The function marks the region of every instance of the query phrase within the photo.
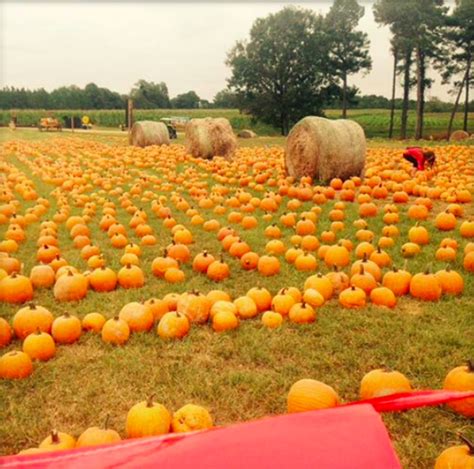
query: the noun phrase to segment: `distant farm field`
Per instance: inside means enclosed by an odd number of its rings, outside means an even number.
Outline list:
[[[228,118],[235,130],[240,130],[246,128],[254,130],[258,135],[266,135],[271,136],[279,134],[279,130],[271,126],[255,121],[248,115],[240,113],[238,109],[155,109],[153,110],[135,110],[134,116],[136,120],[158,120],[165,117],[180,116],[193,118],[208,117],[223,117]],[[36,126],[41,117],[52,115],[61,119],[67,117],[88,115],[96,127],[117,128],[125,122],[125,112],[121,110],[57,110],[53,111],[37,110],[22,110],[14,111],[0,110],[0,126],[7,126],[13,114],[17,115],[18,126]],[[365,130],[367,137],[387,137],[390,115],[389,109],[357,109],[349,110],[348,117],[357,121]],[[425,118],[425,138],[433,137],[437,139],[446,134],[450,117],[450,113],[426,113]],[[415,114],[412,110],[409,114],[409,136],[413,136],[415,127]],[[337,120],[341,115],[341,110],[326,110],[326,117]],[[458,113],[452,130],[461,129],[463,123],[462,114]],[[395,119],[395,137],[399,136],[400,122],[400,111],[397,111]],[[470,122],[474,117],[474,113],[470,113]]]

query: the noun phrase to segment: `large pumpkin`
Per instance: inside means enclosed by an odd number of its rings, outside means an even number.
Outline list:
[[[136,404],[129,410],[126,420],[126,432],[128,438],[137,438],[165,434],[169,432],[171,424],[171,416],[167,409],[161,404],[153,402],[153,395],[147,401],[143,401]]]
[[[447,390],[456,391],[474,391],[474,362],[470,361],[464,366],[460,366],[453,369],[449,372],[444,381],[443,388]],[[447,405],[456,412],[467,417],[474,418],[474,398],[470,398],[453,401]]]

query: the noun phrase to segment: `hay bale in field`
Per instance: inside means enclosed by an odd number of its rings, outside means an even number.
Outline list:
[[[469,133],[463,130],[457,130],[453,132],[452,132],[449,139],[451,141],[460,141],[465,140],[469,138]]]
[[[310,176],[319,181],[327,181],[337,177],[344,180],[354,176],[362,176],[364,172],[366,151],[366,141],[364,131],[360,125],[350,120],[331,120],[319,117],[309,116],[299,121],[290,131],[287,140],[285,155],[285,163],[288,174],[294,177]]]
[[[256,133],[252,131],[247,129],[242,129],[244,130],[238,131],[240,132],[236,135],[240,138],[253,138],[257,137],[257,135]]]
[[[168,129],[164,123],[151,121],[138,121],[133,124],[130,135],[130,144],[135,146],[144,147],[152,145],[169,145],[170,142]]]
[[[186,132],[187,149],[193,156],[210,159],[216,156],[221,156],[228,159],[232,157],[237,145],[236,137],[228,120],[224,118],[205,118],[201,119],[192,119],[187,125],[185,130]]]

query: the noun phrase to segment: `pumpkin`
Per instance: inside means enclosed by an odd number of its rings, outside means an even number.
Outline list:
[[[28,377],[32,373],[33,369],[31,358],[26,353],[19,351],[10,351],[0,357],[0,378],[7,379],[23,379]]]
[[[324,261],[327,266],[331,268],[335,266],[340,267],[344,267],[348,265],[350,261],[350,254],[346,247],[339,245],[333,245],[328,248],[325,253],[324,257]]]
[[[135,302],[131,302],[123,306],[119,314],[119,318],[125,321],[128,325],[131,332],[138,332],[147,331],[151,329],[153,325],[154,320],[153,313],[141,303]]]
[[[257,268],[260,274],[264,276],[272,276],[278,274],[280,271],[280,261],[274,256],[265,255],[260,257],[258,263]]]
[[[169,432],[171,424],[171,416],[168,410],[161,404],[153,402],[153,395],[147,401],[143,401],[136,404],[129,410],[126,419],[126,432],[128,438],[138,438],[165,434]]]
[[[102,328],[101,333],[102,340],[107,343],[118,345],[122,345],[128,341],[130,334],[130,329],[128,325],[125,321],[121,319],[117,316],[106,321]]]
[[[9,303],[22,303],[33,300],[33,287],[29,278],[14,272],[0,281],[0,300]]]
[[[212,317],[212,326],[215,332],[223,332],[231,330],[237,328],[239,325],[239,320],[237,316],[231,311],[227,309],[219,309]]]
[[[117,276],[113,270],[107,267],[103,266],[96,269],[88,276],[90,286],[96,291],[101,292],[105,292],[114,290],[116,286],[117,282]]]
[[[190,329],[190,322],[187,316],[176,311],[171,311],[163,315],[159,322],[157,329],[157,333],[161,338],[168,339],[173,339],[175,338],[180,339],[186,336]]]
[[[468,361],[465,366],[456,367],[449,372],[446,377],[443,384],[443,389],[453,391],[474,391],[474,362]],[[474,398],[467,398],[469,399],[464,399],[453,401],[447,404],[454,411],[466,417],[473,418],[474,416]]]
[[[360,385],[360,399],[368,399],[385,396],[387,395],[412,391],[411,383],[401,372],[384,369],[376,369],[367,373],[363,378]]]
[[[88,286],[88,282],[84,274],[76,273],[69,269],[66,274],[60,276],[56,281],[53,291],[55,298],[60,301],[79,301],[87,295]]]
[[[237,316],[243,319],[248,319],[254,317],[258,314],[259,310],[255,302],[251,297],[247,296],[242,296],[234,300],[234,305],[236,306]]]
[[[76,448],[89,447],[94,446],[105,445],[115,443],[121,441],[120,435],[114,430],[108,428],[108,418],[107,418],[104,425],[104,428],[96,427],[96,426],[87,428],[79,437],[77,441]]]
[[[216,260],[210,264],[207,270],[207,276],[212,280],[218,282],[224,280],[228,278],[230,274],[230,270],[228,265],[224,261],[222,257],[220,260]]]
[[[366,304],[366,295],[365,291],[360,288],[353,286],[344,290],[339,294],[339,303],[343,306],[347,308],[363,308]]]
[[[22,346],[23,352],[29,355],[32,360],[46,361],[54,357],[56,352],[56,348],[55,343],[52,337],[46,332],[41,332],[39,329],[38,331],[27,336],[24,341]]]
[[[246,253],[240,258],[240,261],[241,265],[244,270],[254,270],[258,267],[259,255],[254,252],[251,251]]]
[[[196,256],[193,261],[192,267],[194,271],[201,273],[206,273],[208,268],[210,264],[212,264],[215,260],[214,256],[213,256],[206,251],[203,251],[203,252],[197,255]]]
[[[292,322],[299,324],[308,324],[314,322],[316,319],[316,315],[315,311],[312,306],[304,302],[300,302],[302,303],[297,303],[292,306],[288,314],[289,320]]]
[[[397,296],[402,296],[408,294],[410,289],[411,275],[408,271],[400,269],[394,268],[390,271],[386,272],[383,278],[382,282],[383,286],[388,288]]]
[[[339,295],[341,291],[342,291],[350,286],[350,280],[347,274],[339,270],[337,266],[334,266],[332,271],[325,275],[330,280],[333,287],[333,294]]]
[[[121,287],[126,289],[133,288],[140,288],[144,285],[145,281],[144,273],[139,266],[128,264],[121,268],[118,273],[118,282]]]
[[[165,249],[165,253],[164,257],[159,256],[155,258],[152,263],[152,272],[155,276],[163,278],[166,272],[169,268],[173,267],[177,268],[179,265],[177,260],[173,258],[167,256],[167,252]]]
[[[39,446],[40,449],[44,449],[48,451],[57,451],[71,449],[75,448],[76,444],[76,440],[73,436],[63,432],[59,432],[56,430],[52,430],[51,434],[42,441]]]
[[[9,324],[5,319],[1,318],[0,319],[0,348],[7,346],[11,341],[12,335],[12,330]]]
[[[444,269],[437,272],[435,275],[439,282],[442,289],[443,293],[454,295],[458,295],[462,293],[464,289],[464,281],[461,275],[457,272],[453,270],[452,271],[449,266]]]
[[[288,293],[288,289],[282,289],[278,294],[273,297],[271,305],[273,311],[280,313],[283,317],[289,314],[289,312],[295,303],[297,303],[296,299],[292,295]]]
[[[414,243],[409,242],[402,245],[401,250],[402,256],[405,258],[410,258],[414,257],[418,254],[420,253],[421,249],[419,245]]]
[[[370,299],[373,304],[378,306],[382,306],[390,308],[396,307],[397,299],[394,292],[390,289],[382,286],[383,287],[377,287],[371,290],[370,295]]]
[[[436,459],[434,469],[472,469],[474,466],[474,445],[462,435],[457,436],[466,444],[453,446],[444,450]]]
[[[259,313],[267,310],[271,308],[272,297],[271,293],[265,288],[261,287],[253,287],[248,291],[246,295],[252,299],[255,303]]]
[[[440,212],[435,218],[435,225],[439,230],[444,231],[450,231],[455,229],[457,222],[455,215],[451,213],[448,211],[443,211],[445,212]]]
[[[184,293],[179,299],[177,305],[177,310],[178,312],[186,315],[191,322],[202,324],[208,321],[211,307],[212,306],[210,300],[204,295],[198,292]]]
[[[171,428],[174,433],[179,433],[202,430],[208,429],[213,427],[213,420],[208,410],[200,406],[192,404],[186,404],[174,413],[171,422]]]
[[[106,321],[105,317],[101,314],[96,312],[92,312],[87,314],[82,321],[82,326],[83,330],[91,332],[100,333]]]
[[[414,298],[421,299],[425,301],[438,301],[442,294],[442,288],[438,279],[435,275],[430,273],[428,269],[423,273],[418,273],[413,276],[410,282],[410,293]]]
[[[73,316],[68,313],[64,313],[63,315],[56,318],[53,322],[51,330],[51,334],[54,339],[57,343],[64,344],[70,344],[78,340],[81,334],[82,330],[82,325],[80,320],[75,316]]]
[[[49,333],[54,319],[53,316],[49,310],[41,306],[32,303],[17,311],[13,318],[12,324],[16,336],[21,340],[25,339],[30,334],[38,330]]]
[[[322,274],[318,273],[307,278],[304,284],[304,289],[313,289],[317,291],[322,295],[325,300],[329,300],[332,296],[334,291],[334,287],[330,279]]]
[[[409,229],[408,236],[410,242],[415,243],[419,245],[425,245],[429,244],[430,240],[430,238],[428,230],[424,227],[417,224],[413,227]]]
[[[30,273],[30,280],[34,288],[49,288],[53,286],[55,282],[55,273],[53,269],[50,265],[38,265],[33,267]]]
[[[341,402],[336,392],[332,387],[314,379],[301,379],[292,385],[287,397],[287,409],[288,413],[302,412],[335,407]]]
[[[262,324],[268,328],[273,329],[280,327],[283,322],[283,316],[279,313],[272,311],[265,311],[262,316]]]
[[[167,302],[162,299],[152,298],[145,301],[144,304],[147,309],[152,313],[154,320],[160,320],[163,315],[169,311]]]

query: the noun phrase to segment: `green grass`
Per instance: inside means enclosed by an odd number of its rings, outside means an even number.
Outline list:
[[[444,298],[438,303],[423,303],[404,297],[393,311],[370,306],[358,311],[342,309],[335,299],[318,310],[318,320],[310,326],[296,326],[289,323],[274,331],[264,329],[259,320],[243,321],[238,330],[218,335],[208,326],[195,326],[183,341],[164,342],[154,332],[134,334],[124,348],[108,346],[95,335],[85,333],[77,344],[58,347],[56,359],[35,365],[33,374],[28,380],[0,383],[0,453],[8,454],[38,444],[52,428],[78,435],[88,426],[99,425],[110,415],[110,426],[124,435],[126,413],[133,404],[154,393],[157,400],[173,411],[190,401],[208,408],[219,425],[285,412],[286,395],[292,383],[305,376],[318,379],[334,387],[345,402],[357,399],[360,380],[371,369],[384,365],[405,373],[417,389],[440,388],[447,372],[474,355],[473,276],[463,272],[466,286],[464,295],[458,298]],[[151,262],[169,242],[171,236],[145,203],[143,207],[159,241],[159,246],[142,249],[141,266],[146,274],[146,285],[140,290],[118,289],[108,294],[91,292],[80,303],[57,303],[50,290],[35,293],[35,302],[49,308],[55,316],[67,311],[81,317],[95,310],[109,318],[117,314],[125,303],[195,289],[205,292],[221,287],[237,298],[254,285],[266,286],[273,294],[284,285],[302,287],[307,274],[298,272],[283,260],[281,274],[266,279],[255,273],[242,271],[236,261],[226,256],[232,272],[231,278],[219,284],[213,284],[204,276],[194,274],[189,265],[185,265],[186,283],[174,287],[151,276]],[[433,467],[434,457],[456,440],[455,433],[460,430],[470,432],[468,421],[443,408],[431,408],[383,416],[404,467],[419,469]],[[413,272],[421,271],[432,258],[442,238],[452,236],[460,241],[460,252],[466,243],[457,232],[443,233],[433,229],[431,219],[423,224],[431,231],[432,239],[419,256],[408,262],[408,269]],[[106,236],[98,227],[100,207],[90,224],[93,242],[100,245],[110,267],[117,271],[122,250],[112,248]],[[53,205],[44,219],[54,215],[56,204],[50,194],[52,187],[46,184],[12,153],[2,157],[33,180],[39,194],[50,199]],[[27,273],[34,266],[39,223],[27,228],[27,242],[22,245],[18,254]],[[191,248],[193,256],[205,248],[216,255],[222,251],[214,235],[196,227],[191,227],[195,241]],[[86,271],[87,266],[73,246],[65,227],[60,226],[59,243],[63,256],[74,266]],[[55,134],[21,131],[7,133],[2,130],[0,136],[4,142],[13,137],[38,139],[52,144],[44,150],[57,154]],[[400,238],[390,252],[396,265],[401,265],[400,246],[406,241],[408,229],[414,224],[405,217],[407,207],[401,207]],[[262,233],[267,223],[260,221],[259,228],[251,231],[239,230],[255,252],[263,252],[266,241]],[[352,221],[358,218],[357,204],[348,204],[346,211],[346,228],[340,236],[355,239]],[[118,220],[126,226],[130,240],[139,241],[128,225],[130,217],[114,198],[118,211]],[[87,134],[87,139],[123,144],[123,136],[100,134]],[[329,227],[328,213],[334,205],[333,201],[324,205],[318,229],[319,233]],[[378,236],[383,225],[381,213],[369,221],[369,226]],[[1,304],[1,316],[10,320],[19,307]],[[178,222],[189,224],[189,219],[181,212],[173,211]],[[292,230],[285,229],[283,241],[288,245]],[[145,173],[160,174],[160,168],[145,168]],[[460,253],[453,267],[462,272]],[[16,341],[5,350],[19,349],[20,343]],[[206,219],[215,216],[209,211],[201,210]],[[274,219],[285,211],[286,199]],[[73,142],[82,141],[83,135],[75,134]],[[434,261],[434,271],[445,265]],[[266,144],[278,144],[282,141],[269,139]],[[22,211],[31,206],[30,202],[21,204]],[[0,240],[7,228],[0,225]],[[473,214],[472,207],[465,207],[466,214]],[[74,207],[71,214],[78,214],[82,209]],[[300,210],[312,208],[307,201]],[[217,217],[224,226],[226,217]],[[181,173],[185,168],[181,164],[177,169]]]
[[[153,110],[135,110],[134,116],[136,120],[158,120],[165,117],[182,116],[193,118],[208,117],[226,117],[237,131],[246,128],[254,130],[258,135],[265,135],[276,136],[280,134],[279,130],[269,125],[254,121],[250,116],[241,113],[236,109],[157,109]],[[86,114],[91,118],[95,126],[112,128],[117,129],[125,120],[125,111],[119,110],[61,110],[55,111],[33,110],[16,110],[12,111],[0,110],[0,126],[7,126],[14,112],[17,116],[19,126],[31,126],[36,127],[41,117],[51,114],[61,119],[65,116],[74,115],[80,117]],[[364,129],[367,137],[386,137],[388,133],[390,111],[385,109],[353,109],[348,111],[348,118],[356,120]],[[424,135],[428,140],[432,135],[436,140],[446,135],[449,121],[450,113],[426,113]],[[413,138],[415,131],[415,123],[416,119],[414,111],[410,111],[408,121],[408,136]],[[454,121],[453,130],[461,129],[463,124],[463,114],[458,113]],[[398,139],[400,126],[400,110],[395,113],[395,126],[394,136]],[[326,111],[327,118],[336,119],[341,118],[341,111],[330,109]],[[474,115],[470,115],[470,120],[474,119]]]

